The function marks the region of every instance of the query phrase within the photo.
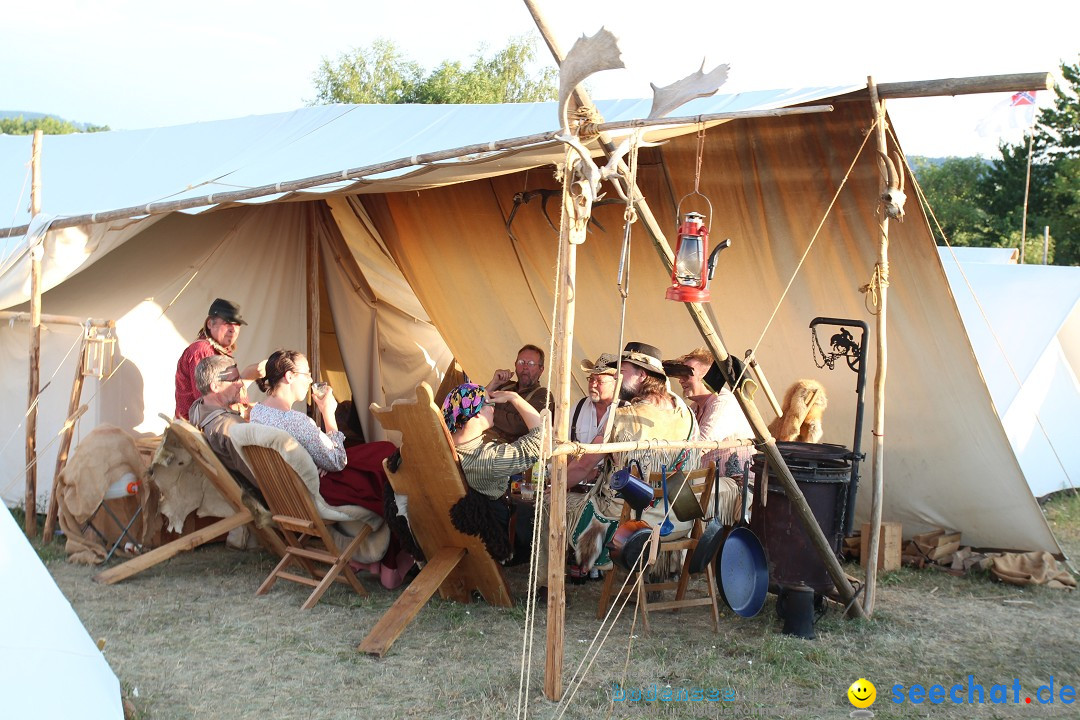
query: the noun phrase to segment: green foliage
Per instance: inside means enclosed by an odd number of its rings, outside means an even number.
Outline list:
[[[406,57],[392,41],[379,38],[371,46],[342,54],[333,63],[325,57],[314,77],[316,96],[311,105],[331,103],[375,103],[379,104],[412,103],[434,104],[534,102],[554,99],[556,95],[557,69],[548,67],[533,75],[528,68],[537,60],[533,42],[525,38],[512,38],[506,47],[489,58],[484,58],[482,46],[469,67],[458,61],[445,61],[426,75],[420,65]]]
[[[1032,161],[1027,223],[1028,246],[1025,250],[1025,261],[1041,262],[1043,229],[1049,226],[1052,240],[1051,262],[1062,265],[1080,265],[1080,62],[1073,65],[1063,64],[1061,68],[1062,82],[1055,87],[1055,105],[1041,112],[1032,139]],[[1018,236],[1022,221],[1024,187],[1028,150],[1026,144],[1001,146],[1001,158],[996,160],[981,189],[993,220],[987,228],[987,236],[1003,242],[1011,235]]]
[[[74,124],[51,116],[29,119],[24,119],[21,115],[14,118],[0,118],[0,133],[11,135],[26,135],[33,134],[35,130],[41,129],[45,135],[58,135],[85,132],[94,132],[109,131],[109,126],[88,125],[85,130]]]
[[[950,244],[961,246],[977,245],[982,237],[982,230],[988,219],[987,211],[981,206],[978,191],[979,184],[988,169],[988,164],[980,158],[949,157],[937,164],[920,157],[911,157],[912,169],[929,201],[937,223],[931,217],[930,224],[938,243],[943,245],[944,241],[938,228],[938,222]]]
[[[1000,156],[987,163],[977,158],[947,158],[943,163],[933,164],[920,158],[911,158],[913,170],[951,244],[985,247],[1021,247],[1021,228],[1024,224],[1024,200],[1028,161],[1028,138],[1018,145],[1004,144],[999,147]],[[1080,265],[1080,65],[1063,64],[1061,68],[1062,81],[1055,89],[1055,106],[1042,111],[1031,139],[1032,159],[1023,263],[1043,263],[1043,228],[1050,227],[1048,262],[1061,265]],[[931,220],[938,243],[943,240]]]

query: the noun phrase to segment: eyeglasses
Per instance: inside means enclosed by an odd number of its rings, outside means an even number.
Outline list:
[[[614,376],[607,374],[596,374],[588,376],[588,384],[602,384],[602,380],[609,379],[614,381]]]
[[[311,378],[313,377],[311,373],[302,371],[293,370],[292,372],[296,375],[303,375],[309,377],[307,378]]]
[[[217,375],[217,380],[221,382],[231,382],[239,379],[239,373],[237,365],[232,365]]]
[[[518,359],[516,362],[516,366],[521,367],[534,367],[538,365],[537,361],[530,360],[526,360]]]

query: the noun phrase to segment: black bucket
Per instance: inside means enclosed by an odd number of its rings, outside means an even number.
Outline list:
[[[765,466],[765,454],[754,456],[755,489],[750,527],[763,543],[768,560],[771,587],[805,585],[822,594],[834,593],[835,588],[826,568],[808,537],[776,471],[770,468],[766,504],[762,507],[761,481]],[[839,555],[843,538],[844,513],[851,468],[848,449],[840,445],[791,442],[778,442],[777,446],[834,553]]]

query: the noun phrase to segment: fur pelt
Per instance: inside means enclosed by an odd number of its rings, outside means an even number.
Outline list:
[[[59,521],[66,537],[66,548],[71,562],[94,564],[102,562],[108,551],[94,532],[83,526],[93,514],[110,486],[128,474],[141,482],[137,497],[144,510],[130,533],[144,545],[159,528],[158,497],[156,489],[146,482],[147,475],[145,463],[132,437],[122,429],[102,423],[82,439],[57,479],[55,491],[59,497]],[[107,522],[103,527],[116,527]]]
[[[575,557],[576,563],[583,571],[587,572],[591,570],[602,552],[607,526],[593,518],[591,523],[582,533],[579,539]]]
[[[418,561],[423,562],[427,559],[415,539],[413,535],[407,518],[399,513],[396,497],[393,488],[388,479],[383,487],[384,511],[383,516],[393,536],[397,538],[400,547]]]
[[[466,494],[450,508],[450,518],[455,528],[465,534],[476,536],[482,541],[490,555],[498,562],[503,562],[512,558],[513,550],[508,534],[494,518],[487,497],[470,487],[466,487]]]
[[[797,441],[811,443],[818,443],[823,436],[822,417],[827,405],[827,399],[824,385],[812,379],[799,379],[786,391],[782,405],[783,413],[769,425],[769,429],[777,441]],[[811,407],[810,401],[816,390],[816,396]]]

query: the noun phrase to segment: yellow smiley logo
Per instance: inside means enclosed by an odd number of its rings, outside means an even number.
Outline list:
[[[873,704],[876,698],[876,688],[872,683],[864,678],[860,678],[849,687],[847,692],[848,698],[852,705],[857,708],[866,708]]]

